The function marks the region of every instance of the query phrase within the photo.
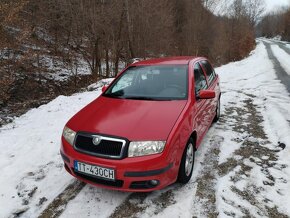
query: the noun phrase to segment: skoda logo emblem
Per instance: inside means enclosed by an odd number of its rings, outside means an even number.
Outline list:
[[[93,144],[95,145],[99,145],[101,141],[101,138],[98,136],[94,136],[92,140]]]

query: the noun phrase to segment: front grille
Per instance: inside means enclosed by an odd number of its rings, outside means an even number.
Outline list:
[[[116,180],[114,181],[106,180],[99,178],[98,178],[91,176],[79,173],[79,172],[74,171],[75,175],[86,180],[90,181],[94,183],[108,186],[119,187],[119,188],[123,186],[124,181],[122,180]]]
[[[96,156],[111,158],[119,159],[123,157],[124,157],[125,146],[126,144],[126,140],[122,139],[115,138],[102,136],[98,135],[82,133],[78,133],[74,144],[75,149],[81,152]],[[99,140],[99,144],[95,144],[94,145],[93,140],[96,136]]]

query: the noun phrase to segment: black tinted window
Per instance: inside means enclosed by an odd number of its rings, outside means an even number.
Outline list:
[[[208,78],[210,84],[214,79],[215,77],[215,73],[214,70],[210,64],[208,63],[210,62],[203,60],[205,61],[201,61],[201,63],[203,67],[206,72],[205,72]]]
[[[202,70],[200,65],[197,63],[196,65],[195,63],[194,70],[194,75],[195,85],[195,89],[196,95],[200,90],[204,89],[207,89],[207,85],[205,76]]]

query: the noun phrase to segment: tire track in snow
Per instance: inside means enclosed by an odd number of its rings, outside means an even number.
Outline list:
[[[218,202],[219,206],[218,211],[220,216],[226,215],[232,217],[242,216],[249,217],[288,217],[279,211],[278,205],[272,206],[273,199],[268,199],[266,194],[269,190],[273,192],[279,192],[279,184],[284,182],[285,178],[282,177],[276,178],[277,174],[282,174],[283,169],[287,166],[279,163],[277,154],[280,150],[273,149],[272,141],[271,143],[266,134],[263,126],[264,118],[259,110],[259,106],[254,103],[257,96],[243,92],[241,101],[243,104],[239,106],[234,105],[226,107],[224,112],[225,116],[221,117],[223,123],[229,125],[233,135],[232,142],[240,145],[226,161],[219,164],[218,169],[219,179],[219,184],[217,188]],[[259,177],[259,181],[255,180]]]
[[[59,194],[44,210],[38,217],[39,218],[55,218],[60,216],[61,214],[65,209],[70,200],[74,199],[84,187],[86,184],[77,180],[74,180],[74,182],[67,186],[64,191]]]
[[[276,74],[278,78],[281,82],[283,84],[284,84],[290,95],[290,77],[285,70],[281,65],[277,58],[275,56],[271,48],[271,44],[263,41],[263,43],[266,47],[266,48],[268,55],[269,59],[271,60],[274,65],[274,67]]]
[[[290,48],[286,47],[284,43],[277,43],[278,46],[283,50],[290,55]]]
[[[224,139],[224,137],[214,134],[209,138],[209,149],[205,154],[203,162],[201,162],[202,168],[197,179],[196,178],[197,187],[196,194],[193,203],[195,205],[200,205],[200,212],[196,214],[196,211],[193,211],[194,217],[199,217],[203,216],[208,217],[218,217],[218,211],[216,205],[216,188],[215,188],[217,181],[217,176],[218,162],[220,151],[220,146]],[[220,126],[221,122],[218,122],[217,127]]]
[[[123,218],[147,216],[156,215],[161,213],[168,207],[173,204],[177,203],[175,199],[176,192],[184,187],[180,184],[173,184],[168,187],[162,190],[152,192],[144,193],[134,193],[130,194],[122,204],[118,206],[110,216],[110,218]]]
[[[118,206],[110,216],[110,218],[116,218],[131,217],[135,217],[134,215],[143,211],[146,209],[146,205],[144,203],[145,200],[150,193],[131,193],[122,204]]]

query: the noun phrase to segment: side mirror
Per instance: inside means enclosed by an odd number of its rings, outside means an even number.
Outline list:
[[[215,96],[215,91],[211,90],[202,90],[198,93],[200,94],[196,97],[199,99],[211,99],[215,98],[216,94]]]
[[[105,92],[107,88],[107,86],[103,86],[102,88],[102,92]]]

